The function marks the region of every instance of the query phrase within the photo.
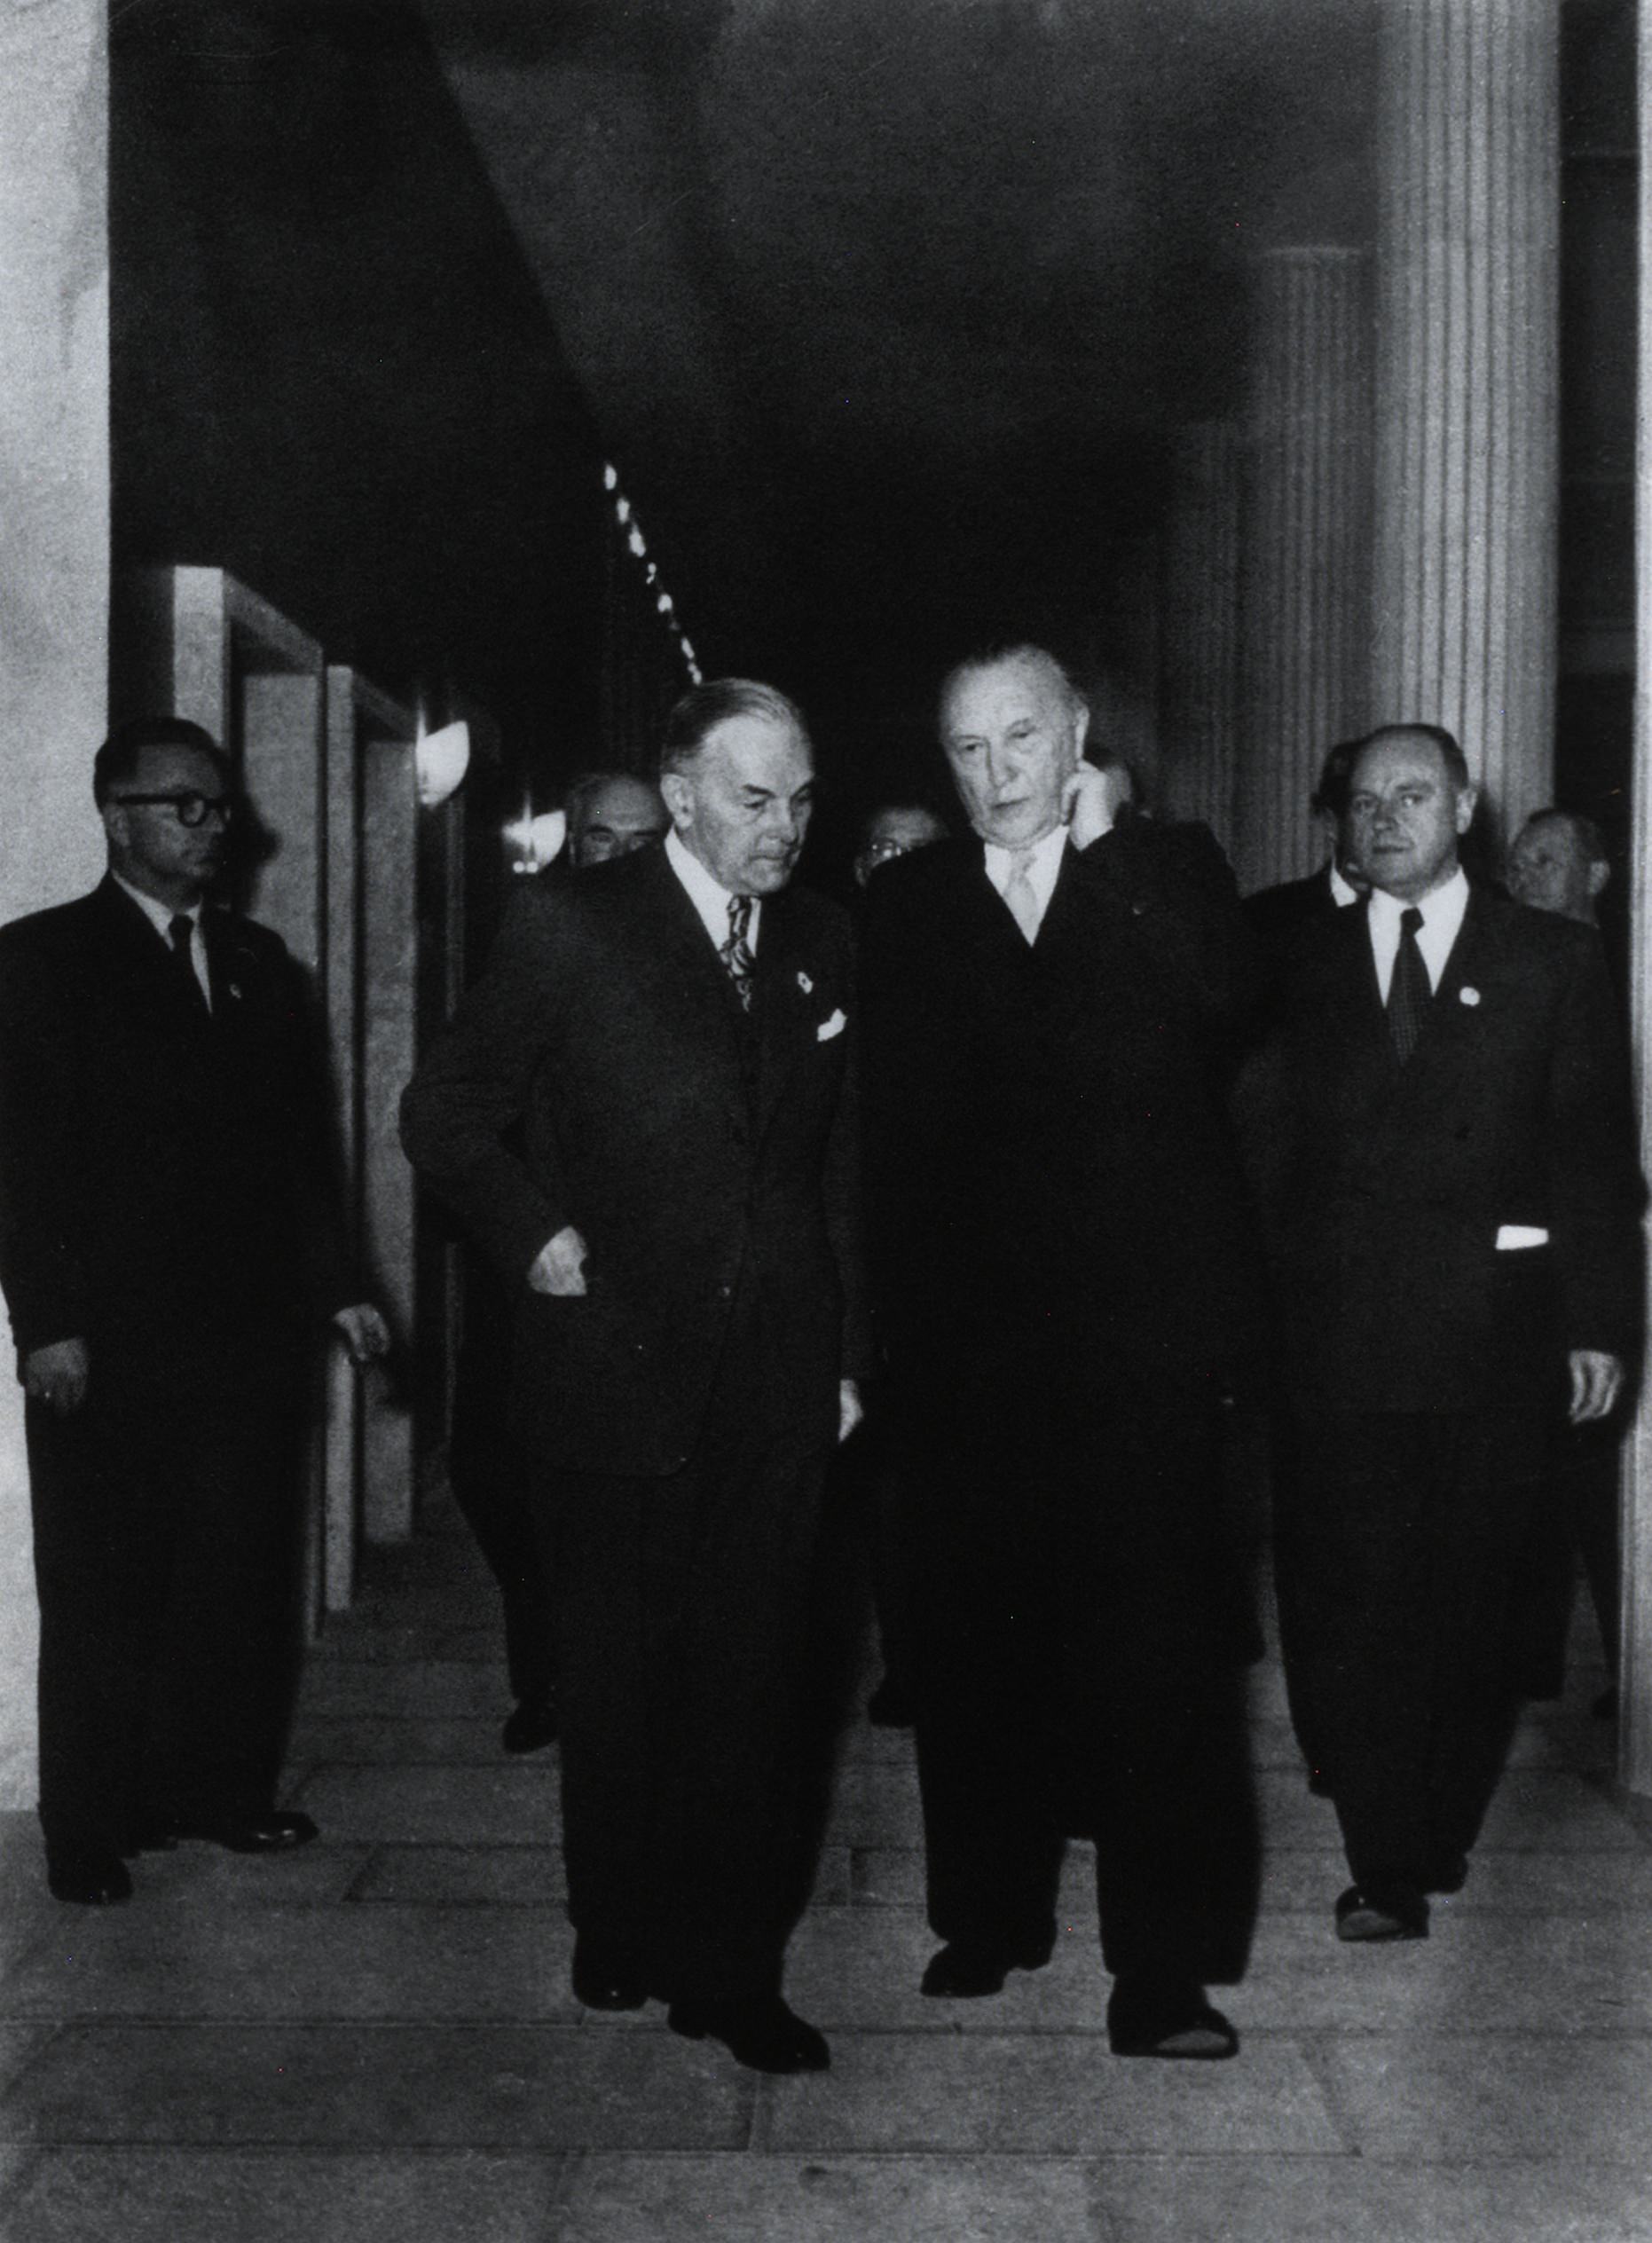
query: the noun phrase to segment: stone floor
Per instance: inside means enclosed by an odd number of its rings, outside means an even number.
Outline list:
[[[44,1897],[33,1818],[1,1817],[0,2233],[7,2243],[252,2243],[301,2236],[308,2243],[635,2243],[641,2238],[911,2243],[1586,2243],[1652,2238],[1652,1851],[1611,1797],[1607,1737],[1585,1711],[1600,1672],[1580,1657],[1562,1703],[1528,1717],[1466,1892],[1438,1905],[1429,1943],[1361,1951],[1334,1943],[1328,1908],[1343,1880],[1331,1808],[1305,1792],[1273,1668],[1256,1676],[1252,1728],[1268,1851],[1263,1909],[1247,1980],[1223,1999],[1245,2035],[1239,2062],[1204,2068],[1115,2061],[1099,2034],[1105,1995],[1081,1857],[1071,1862],[1070,1915],[1052,1966],[982,2004],[924,2003],[915,1990],[927,1953],[909,1742],[857,1723],[849,1734],[814,1904],[792,1946],[788,1992],[833,2038],[829,2075],[765,2081],[665,2030],[662,2014],[588,2016],[571,2003],[554,1828],[555,1753],[511,1763],[496,1744],[505,1699],[491,1591],[457,1523],[441,1517],[411,1550],[376,1561],[358,1608],[313,1654],[287,1791],[324,1825],[324,1842],[288,1860],[258,1864],[195,1846],[142,1862],[136,1901],[104,1914],[62,1909]]]

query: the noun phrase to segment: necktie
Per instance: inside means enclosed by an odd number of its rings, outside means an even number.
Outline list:
[[[194,967],[192,944],[193,924],[187,915],[177,914],[169,922],[169,934],[172,951],[191,995],[202,1011],[210,1011]]]
[[[1003,899],[1027,943],[1034,944],[1039,930],[1040,914],[1037,897],[1030,878],[1030,870],[1034,852],[1024,849],[1012,858],[1010,877],[1003,892]]]
[[[756,962],[748,939],[752,909],[752,898],[748,895],[732,895],[728,905],[729,933],[719,953],[735,987],[743,1011],[751,1011]]]
[[[1388,1025],[1397,1058],[1403,1065],[1410,1058],[1420,1035],[1425,1012],[1432,994],[1428,971],[1417,939],[1424,920],[1421,912],[1412,906],[1403,912],[1400,920],[1401,935],[1391,977],[1387,1009]]]

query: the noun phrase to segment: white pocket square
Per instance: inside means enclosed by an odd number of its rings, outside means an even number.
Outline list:
[[[841,1009],[838,1009],[824,1021],[819,1025],[816,1031],[817,1042],[824,1042],[831,1039],[841,1034],[846,1026],[846,1017]]]
[[[1545,1228],[1515,1224],[1506,1224],[1499,1227],[1494,1246],[1498,1251],[1517,1251],[1543,1247],[1549,1243],[1549,1232]]]

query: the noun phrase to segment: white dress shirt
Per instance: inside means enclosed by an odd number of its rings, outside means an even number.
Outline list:
[[[1060,824],[1027,851],[1009,849],[990,842],[984,845],[987,876],[999,895],[1004,895],[1019,860],[1027,856],[1027,877],[1035,900],[1038,925],[1046,913],[1060,870],[1068,838],[1068,828]]]
[[[730,936],[728,907],[735,893],[725,889],[682,843],[674,827],[666,838],[664,853],[694,906],[715,948],[720,952]],[[753,897],[746,940],[754,958],[757,953],[762,906],[760,899]]]
[[[181,914],[130,885],[117,874],[111,874],[116,884],[139,906],[169,951],[172,948],[170,925],[175,917],[185,917],[191,923],[190,963],[208,1008],[211,1010],[211,989],[201,922],[203,906],[201,901]]]
[[[1412,905],[1374,887],[1370,895],[1367,926],[1382,1000],[1386,1006],[1401,934],[1400,918],[1405,909],[1417,908],[1424,920],[1416,940],[1429,977],[1431,991],[1437,991],[1449,956],[1460,929],[1470,895],[1468,881],[1459,866],[1451,879]]]

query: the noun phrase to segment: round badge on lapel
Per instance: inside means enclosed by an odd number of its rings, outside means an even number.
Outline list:
[[[1478,1006],[1481,1002],[1481,994],[1477,988],[1472,986],[1465,985],[1459,989],[1459,996],[1461,1003],[1471,1008]]]

